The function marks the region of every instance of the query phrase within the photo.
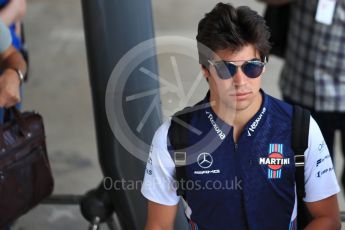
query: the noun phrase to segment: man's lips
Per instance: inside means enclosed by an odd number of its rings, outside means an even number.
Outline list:
[[[230,94],[230,96],[236,98],[236,100],[243,100],[247,98],[251,93],[252,92],[236,92],[238,93],[234,93]]]
[[[251,94],[251,92],[240,92],[236,93],[231,93],[230,96],[237,96],[235,97],[243,96]]]

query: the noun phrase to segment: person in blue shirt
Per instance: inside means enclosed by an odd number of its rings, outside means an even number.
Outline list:
[[[22,56],[19,52],[12,44],[12,39],[10,30],[7,27],[4,22],[0,18],[0,70],[1,68],[0,77],[0,126],[3,122],[5,109],[17,105],[21,102],[20,86],[24,80],[24,76],[27,70],[27,66],[25,61]],[[9,224],[2,229],[7,230],[11,228]]]
[[[176,194],[174,151],[170,143],[171,133],[169,128],[172,121],[166,121],[156,132],[153,139],[141,192],[148,200],[148,213],[146,230],[159,230],[172,229],[179,201],[182,200],[191,229],[261,229],[265,230],[276,229],[296,229],[297,211],[294,154],[291,146],[292,106],[268,95],[261,88],[261,80],[265,70],[270,48],[269,39],[270,34],[263,18],[256,12],[245,6],[235,8],[229,4],[220,3],[199,22],[197,38],[200,65],[210,88],[204,99],[190,109],[188,144],[186,155],[186,183],[185,194],[182,198]],[[316,121],[311,117],[308,140],[308,147],[305,153],[305,194],[304,201],[313,218],[306,229],[341,229],[337,194],[340,190],[336,179],[328,149]]]

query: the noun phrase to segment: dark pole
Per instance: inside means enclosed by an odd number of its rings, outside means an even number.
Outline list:
[[[108,122],[105,106],[105,99],[107,84],[113,69],[121,58],[131,49],[138,44],[154,37],[151,3],[149,0],[131,0],[127,1],[113,0],[82,0],[82,5],[90,82],[92,93],[99,160],[104,176],[119,181],[123,179],[130,180],[142,180],[146,164],[129,153],[114,136]],[[123,229],[128,230],[144,229],[146,217],[146,201],[140,193],[140,187],[133,190],[119,189],[113,189],[109,190],[113,206],[118,216]],[[138,76],[140,71],[132,74],[124,88],[124,92],[140,92],[159,88],[159,82],[152,80],[144,81]],[[123,108],[129,126],[139,123],[142,118],[142,111],[147,110],[148,106],[152,105],[152,101],[148,98],[133,106],[117,105]],[[155,131],[161,123],[161,113],[159,111],[149,116],[139,136],[144,142],[149,144]],[[156,57],[145,60],[145,67],[158,74]],[[160,107],[159,100],[155,101],[157,108]],[[178,223],[176,228],[181,229]],[[148,148],[143,151],[149,152]]]

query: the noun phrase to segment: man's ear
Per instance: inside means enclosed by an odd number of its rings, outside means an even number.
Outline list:
[[[266,68],[266,67],[265,65],[261,74],[261,76],[264,72],[265,74]]]
[[[201,65],[202,72],[203,76],[207,79],[205,80],[208,80],[208,78],[210,75],[209,69],[208,69],[203,65]]]

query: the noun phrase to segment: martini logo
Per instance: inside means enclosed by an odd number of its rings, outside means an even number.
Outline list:
[[[282,173],[282,169],[284,165],[289,165],[290,163],[290,159],[288,158],[284,158],[283,153],[283,144],[270,144],[269,147],[269,153],[267,158],[263,157],[259,157],[259,164],[262,165],[267,165],[268,169],[268,178],[271,179],[276,179],[281,178]]]

